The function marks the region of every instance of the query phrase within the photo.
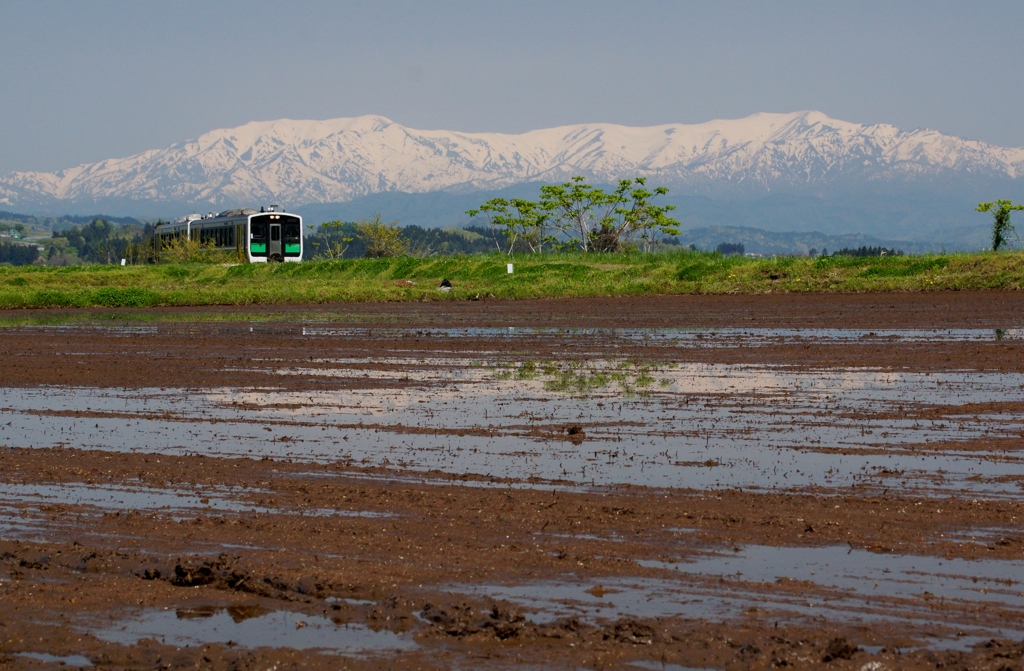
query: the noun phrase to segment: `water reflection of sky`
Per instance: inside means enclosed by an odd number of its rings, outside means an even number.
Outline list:
[[[753,609],[774,621],[802,623],[819,619],[854,624],[892,623],[904,636],[915,636],[939,648],[965,648],[992,637],[1017,638],[1024,633],[1024,594],[1021,590],[1024,562],[1003,560],[968,560],[923,556],[874,553],[845,546],[811,547],[744,546],[733,551],[705,553],[677,563],[641,561],[644,566],[665,571],[659,578],[614,577],[591,581],[569,579],[513,585],[458,585],[451,588],[508,600],[537,611],[530,616],[539,622],[567,616],[608,621],[621,617],[653,617],[676,616],[693,619],[721,620],[742,618]]]
[[[364,654],[416,649],[416,645],[410,638],[385,630],[373,630],[362,624],[336,623],[325,617],[285,611],[270,611],[258,608],[233,607],[183,610],[146,610],[98,628],[95,624],[83,628],[100,639],[130,645],[149,637],[171,646],[203,645],[212,643],[237,645],[246,648],[269,647],[351,654]]]
[[[332,388],[295,391],[222,388],[204,390],[0,389],[0,443],[15,446],[70,446],[92,449],[282,457],[474,473],[496,477],[558,479],[584,484],[630,483],[670,487],[738,487],[764,489],[810,486],[843,487],[863,484],[950,493],[965,490],[976,496],[1021,497],[1024,464],[1014,444],[1024,431],[1024,418],[1010,412],[915,415],[915,408],[1024,400],[1024,375],[975,372],[916,373],[865,369],[792,370],[784,367],[724,364],[641,364],[612,360],[589,361],[579,375],[621,373],[627,379],[569,394],[552,387],[559,374],[521,373],[524,362],[511,358],[501,366],[469,358],[325,359],[283,374],[333,380]],[[957,445],[970,440],[1003,440],[999,448],[957,449]],[[579,445],[564,439],[566,425],[582,426],[586,437]],[[640,373],[648,377],[647,386],[637,386]],[[88,411],[91,416],[73,417],[74,411]]]

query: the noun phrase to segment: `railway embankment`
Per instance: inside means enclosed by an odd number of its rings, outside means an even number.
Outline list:
[[[105,307],[307,304],[404,301],[514,299],[558,297],[698,294],[839,293],[963,290],[1017,290],[1024,287],[1024,251],[873,257],[793,257],[755,258],[695,252],[608,254],[487,255],[307,261],[299,264],[200,264],[45,266],[22,267],[0,266],[0,308]],[[438,290],[446,278],[451,290]]]

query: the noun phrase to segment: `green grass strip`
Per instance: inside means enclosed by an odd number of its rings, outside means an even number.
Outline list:
[[[197,306],[216,305],[322,304],[391,301],[460,300],[482,297],[517,299],[549,297],[798,292],[869,292],[989,289],[1015,290],[1024,287],[1024,252],[1011,252],[879,257],[788,257],[763,259],[694,252],[607,254],[482,255],[446,257],[308,261],[303,263],[234,265],[188,264],[143,266],[0,267],[0,308]],[[443,277],[449,279],[455,288],[448,294],[436,291]],[[514,263],[514,275],[507,274],[506,263]]]

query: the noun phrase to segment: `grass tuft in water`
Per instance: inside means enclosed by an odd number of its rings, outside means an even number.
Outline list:
[[[556,362],[548,361],[542,362],[504,363],[496,364],[492,380],[541,380],[544,390],[576,397],[586,397],[598,392],[613,391],[628,397],[635,396],[646,396],[657,381],[655,374],[660,367],[653,363],[626,360],[590,362],[569,360]],[[660,382],[662,389],[671,386],[672,380],[664,379]]]

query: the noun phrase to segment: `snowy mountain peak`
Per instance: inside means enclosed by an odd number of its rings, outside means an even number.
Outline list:
[[[904,131],[888,124],[864,125],[833,119],[816,110],[790,113],[761,113],[740,119],[640,127],[600,123],[580,124],[512,134],[410,129],[379,115],[321,120],[254,121],[235,128],[213,130],[195,139],[120,159],[110,159],[51,173],[19,171],[0,178],[0,204],[12,205],[116,199],[222,206],[274,201],[296,206],[316,202],[340,202],[377,192],[496,189],[522,182],[563,180],[578,173],[601,183],[642,174],[674,188],[700,190],[729,188],[766,192],[774,189],[818,187],[846,180],[928,179],[959,174],[1015,180],[1024,173],[1024,149],[998,147],[926,130]]]

